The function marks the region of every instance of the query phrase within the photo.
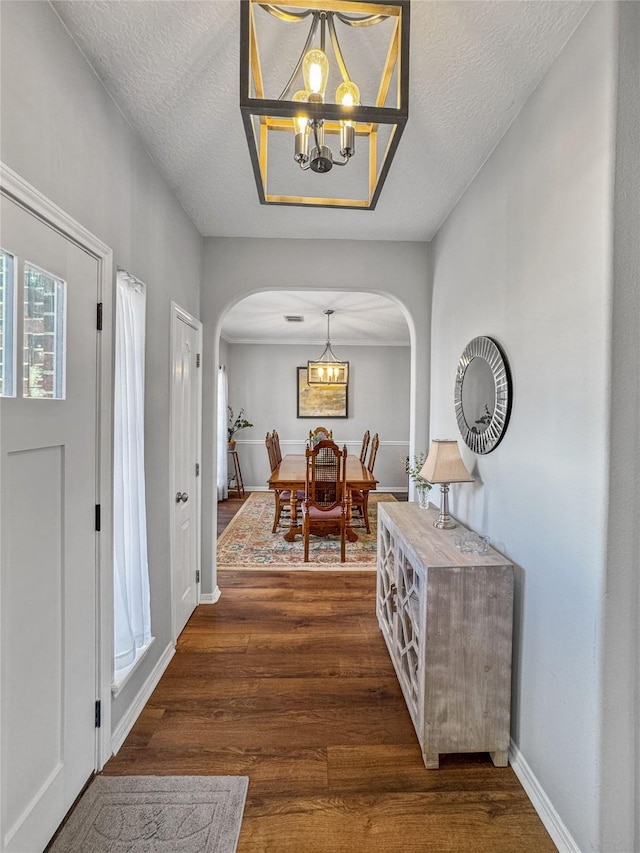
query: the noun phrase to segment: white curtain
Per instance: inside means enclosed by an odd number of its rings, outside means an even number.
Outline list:
[[[115,670],[120,670],[134,662],[138,650],[148,644],[151,639],[144,463],[144,404],[146,287],[141,282],[123,271],[118,271],[116,285],[115,359],[114,436],[114,580]]]
[[[228,496],[228,479],[227,428],[228,414],[227,410],[228,404],[228,378],[225,366],[220,366],[218,376],[217,409],[218,414],[217,419],[217,500],[225,500]]]

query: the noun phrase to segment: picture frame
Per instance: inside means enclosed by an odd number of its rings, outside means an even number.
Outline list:
[[[307,384],[307,366],[296,368],[297,392],[297,418],[348,418],[348,385],[331,385],[315,386]]]

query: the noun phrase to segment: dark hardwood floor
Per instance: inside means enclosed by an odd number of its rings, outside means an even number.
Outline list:
[[[375,572],[219,572],[220,602],[198,607],[179,639],[176,654],[121,750],[104,768],[107,774],[177,774],[248,775],[249,787],[238,853],[508,853],[556,850],[511,768],[495,768],[487,755],[444,756],[438,771],[424,769],[415,733],[375,617]],[[226,524],[243,501],[225,501],[219,506],[218,523]]]
[[[221,534],[249,496],[250,492],[247,491],[244,498],[229,498],[223,501],[218,501],[217,528],[217,537]]]

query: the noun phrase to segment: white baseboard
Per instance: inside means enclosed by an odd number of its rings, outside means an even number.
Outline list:
[[[158,683],[161,677],[175,653],[175,647],[170,643],[165,650],[152,671],[144,683],[117,727],[112,733],[111,744],[112,755],[115,755],[119,750]]]
[[[213,593],[201,594],[199,600],[199,604],[215,604],[219,599],[221,595],[221,590],[217,585]]]
[[[510,764],[560,853],[581,853],[580,849],[568,830],[543,788],[516,744],[511,740],[509,755]]]

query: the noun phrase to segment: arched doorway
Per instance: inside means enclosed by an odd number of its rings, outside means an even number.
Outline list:
[[[365,430],[378,433],[381,439],[375,467],[379,492],[403,492],[407,484],[403,461],[409,452],[412,366],[410,324],[401,305],[387,295],[349,291],[260,291],[246,296],[228,308],[221,321],[218,345],[218,363],[225,369],[228,386],[228,404],[236,417],[241,411],[252,426],[236,434],[236,451],[241,464],[245,488],[250,491],[266,491],[270,471],[264,443],[265,433],[277,427],[283,453],[303,453],[309,430],[321,422],[329,427],[340,445],[346,445],[350,453],[358,453]],[[306,361],[320,356],[329,337],[338,359],[349,361],[349,383],[345,393],[344,415],[312,415],[300,405],[301,389],[306,386]],[[218,459],[223,458],[227,437],[218,430]],[[329,331],[324,310],[329,306],[333,312]]]
[[[246,238],[209,238],[205,245],[201,315],[205,330],[204,358],[203,489],[203,601],[215,601],[219,595],[215,574],[216,473],[213,455],[216,439],[216,379],[225,343],[221,336],[225,318],[231,309],[243,299],[259,293],[328,291],[334,294],[372,294],[385,297],[400,308],[409,333],[409,389],[408,440],[410,454],[417,445],[426,446],[428,429],[429,391],[430,292],[427,244],[307,240],[266,240]],[[297,355],[302,364],[321,353],[324,342],[324,333]],[[338,348],[337,332],[338,316],[336,312],[331,329],[332,343]],[[263,429],[252,438],[264,453]],[[265,381],[271,386],[279,379],[273,369]],[[311,285],[310,281],[336,283],[335,287]],[[354,419],[354,440],[361,440],[364,427],[356,432]],[[238,398],[238,404],[248,407],[243,398]],[[315,306],[323,324],[322,310]],[[269,423],[264,431],[278,425]],[[379,386],[371,382],[375,394]],[[379,406],[385,406],[384,397]]]

